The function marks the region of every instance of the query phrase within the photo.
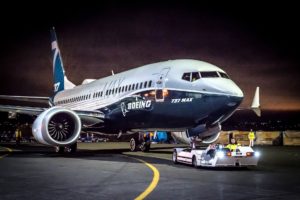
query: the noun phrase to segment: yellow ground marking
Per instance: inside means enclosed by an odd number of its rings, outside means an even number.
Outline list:
[[[0,148],[4,148],[5,149],[9,152],[12,152],[12,149],[4,147],[0,147]],[[3,154],[5,155],[1,155],[0,158],[1,159],[9,155],[7,154]]]
[[[146,189],[138,196],[133,200],[142,200],[146,198],[156,187],[159,181],[160,175],[160,174],[157,168],[143,160],[129,156],[127,157],[129,157],[143,163],[144,164],[148,167],[153,171],[153,177],[152,181]]]

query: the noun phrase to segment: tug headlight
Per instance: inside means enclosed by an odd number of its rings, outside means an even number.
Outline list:
[[[222,158],[225,156],[224,153],[225,152],[219,151],[216,153],[217,157]]]

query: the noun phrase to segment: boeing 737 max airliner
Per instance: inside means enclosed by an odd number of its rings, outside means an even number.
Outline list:
[[[0,98],[29,101],[48,101],[50,106],[46,108],[0,105],[0,111],[10,112],[37,116],[32,126],[32,132],[36,140],[42,144],[55,146],[58,152],[63,152],[65,148],[73,152],[77,149],[77,140],[82,130],[89,127],[97,127],[100,132],[117,134],[159,130],[184,131],[186,138],[197,136],[203,142],[210,143],[217,139],[221,130],[221,124],[236,111],[243,99],[243,92],[229,77],[223,69],[202,61],[187,59],[172,60],[146,65],[107,77],[96,80],[92,79],[85,79],[81,85],[76,86],[67,79],[64,68],[54,28],[51,32],[54,82],[54,97],[38,97],[1,95]],[[251,108],[259,113],[258,88]],[[145,141],[134,138],[131,141],[131,149],[136,151],[137,145]],[[146,143],[146,149],[150,148],[150,143]]]

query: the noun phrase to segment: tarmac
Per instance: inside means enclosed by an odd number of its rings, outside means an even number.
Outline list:
[[[75,154],[67,154],[59,155],[53,152],[53,148],[38,145],[26,144],[17,147],[13,144],[0,144],[0,200],[17,199],[53,199],[57,200],[62,199],[66,200],[71,199],[156,199],[284,199],[299,199],[300,193],[300,147],[255,146],[256,150],[260,151],[261,157],[257,167],[245,168],[221,168],[217,169],[205,168],[194,168],[188,165],[174,164],[171,160],[174,145],[167,144],[159,145],[152,145],[151,152],[147,153],[139,152],[129,152],[129,143],[78,143],[79,151]]]

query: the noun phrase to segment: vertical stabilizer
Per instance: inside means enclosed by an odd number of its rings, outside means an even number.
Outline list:
[[[68,89],[75,87],[75,86],[73,83],[69,81],[65,75],[65,71],[63,65],[61,54],[59,49],[56,35],[55,30],[55,28],[53,27],[50,32],[51,32],[51,40],[52,56],[53,68],[54,88],[54,95],[63,90]]]

